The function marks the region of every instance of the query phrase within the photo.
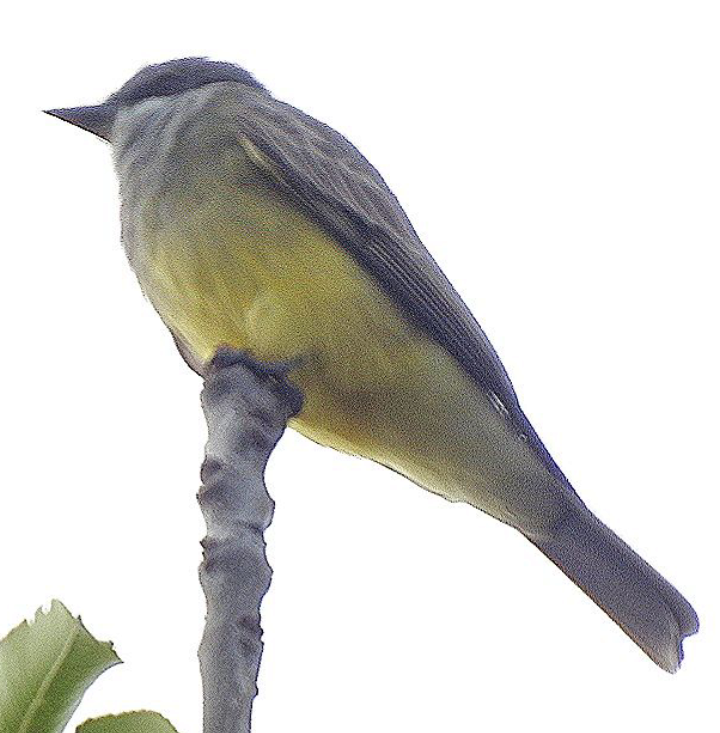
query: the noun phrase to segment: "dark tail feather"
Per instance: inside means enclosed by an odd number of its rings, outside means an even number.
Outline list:
[[[676,589],[588,510],[582,503],[572,500],[561,521],[554,525],[551,539],[527,537],[621,627],[625,632],[655,663],[668,672],[677,672],[683,657],[682,641],[684,637],[696,633],[699,627],[698,617],[691,605]]]

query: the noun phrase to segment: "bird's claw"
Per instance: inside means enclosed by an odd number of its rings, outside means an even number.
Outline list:
[[[267,380],[286,397],[289,397],[293,410],[293,415],[298,414],[302,407],[303,399],[301,391],[287,380],[288,373],[300,366],[301,362],[300,358],[269,362],[257,359],[248,353],[228,346],[219,346],[214,355],[205,365],[204,374],[206,380],[211,379],[222,370],[238,365],[244,365],[259,377]]]

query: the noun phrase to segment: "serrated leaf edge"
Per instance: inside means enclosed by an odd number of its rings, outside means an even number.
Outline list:
[[[24,627],[29,628],[38,623],[41,617],[47,617],[54,613],[63,613],[73,620],[72,631],[65,644],[45,676],[31,704],[26,711],[15,733],[33,733],[28,729],[33,717],[45,699],[46,694],[59,668],[67,658],[73,645],[82,631],[86,632],[96,644],[108,648],[114,659],[101,673],[123,662],[114,650],[113,643],[108,641],[99,641],[89,632],[82,622],[80,616],[75,617],[62,602],[55,598],[51,600],[49,609],[45,611],[43,606],[38,608],[32,618],[24,620],[4,637],[0,641],[4,641]],[[77,700],[71,708],[76,710],[81,700]]]
[[[60,667],[67,657],[72,646],[77,638],[81,626],[73,625],[73,629],[71,634],[57,658],[46,674],[31,704],[26,711],[18,729],[17,733],[27,733],[29,724],[43,701],[44,701],[46,692]],[[53,600],[50,611],[45,615],[41,608],[37,610],[34,619],[34,623],[37,623],[40,614],[48,616],[52,613],[53,607],[57,602],[64,610],[68,611],[59,601]]]

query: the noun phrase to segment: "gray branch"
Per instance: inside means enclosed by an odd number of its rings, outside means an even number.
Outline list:
[[[205,733],[249,733],[252,702],[257,693],[257,678],[262,650],[260,618],[260,603],[270,584],[272,571],[266,559],[264,533],[272,519],[274,504],[265,487],[263,474],[270,455],[285,429],[288,419],[299,412],[302,402],[301,396],[284,378],[288,365],[260,365],[239,352],[221,349],[207,370],[201,399],[208,427],[208,440],[201,474],[202,484],[198,499],[207,527],[200,578],[207,602],[206,626],[199,650],[200,667],[203,684]]]

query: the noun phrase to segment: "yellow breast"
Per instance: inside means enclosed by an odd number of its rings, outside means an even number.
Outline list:
[[[144,290],[168,326],[185,340],[200,360],[208,360],[222,343],[246,351],[262,360],[300,359],[302,366],[291,376],[305,394],[305,407],[295,426],[314,439],[354,452],[358,417],[416,370],[417,361],[428,357],[418,346],[419,332],[403,318],[394,304],[323,229],[284,199],[270,185],[235,186],[222,191],[214,181],[212,200],[177,200],[173,205],[175,213],[159,224],[156,216],[143,224],[142,240],[146,245],[137,271]]]
[[[139,225],[143,248],[134,265],[143,288],[167,325],[205,362],[222,344],[246,351],[262,361],[299,360],[300,366],[289,375],[304,393],[304,409],[290,424],[315,441],[386,464],[428,489],[452,499],[465,500],[501,518],[508,516],[508,492],[495,497],[491,487],[512,485],[517,475],[526,478],[538,470],[526,446],[517,441],[490,401],[447,352],[408,321],[394,303],[321,227],[283,198],[276,188],[266,184],[226,185],[212,177],[176,198],[148,208],[148,216]],[[519,492],[518,505],[529,503],[525,492]],[[532,483],[536,487],[548,479],[539,475]]]

